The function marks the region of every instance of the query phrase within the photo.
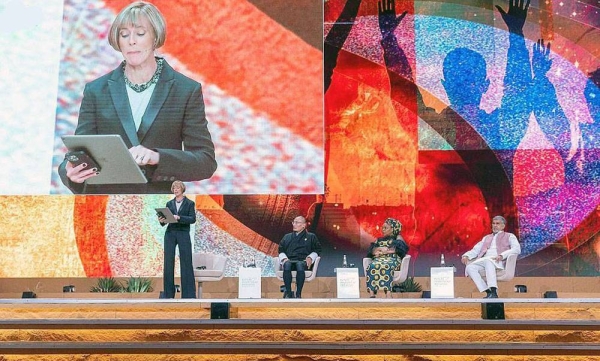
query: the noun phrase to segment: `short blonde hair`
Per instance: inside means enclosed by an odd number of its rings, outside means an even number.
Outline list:
[[[135,25],[139,24],[138,20],[141,16],[145,16],[151,25],[155,37],[154,46],[155,49],[164,45],[166,38],[166,23],[164,17],[155,5],[142,1],[138,1],[129,5],[119,13],[113,22],[109,31],[108,40],[110,45],[116,50],[120,52],[121,50],[119,44],[119,31],[125,26],[134,24]]]
[[[186,188],[185,184],[181,181],[177,180],[173,182],[171,186],[171,192],[173,192],[173,188],[177,185],[179,185],[181,187],[182,191],[182,193],[185,192]]]

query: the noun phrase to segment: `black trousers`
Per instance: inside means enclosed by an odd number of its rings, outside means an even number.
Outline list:
[[[165,298],[175,298],[174,274],[175,260],[175,250],[178,245],[179,253],[180,258],[182,298],[195,298],[196,291],[192,259],[192,246],[189,231],[177,231],[169,230],[165,232],[164,243],[164,268],[163,283]]]
[[[283,278],[285,287],[287,292],[292,292],[291,286],[292,280],[292,271],[294,270],[297,272],[296,277],[296,293],[301,294],[305,279],[305,272],[308,268],[306,261],[293,261],[289,260],[283,264]]]

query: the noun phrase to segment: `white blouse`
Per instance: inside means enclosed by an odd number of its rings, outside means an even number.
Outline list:
[[[140,93],[136,92],[131,88],[126,86],[128,96],[131,110],[134,122],[137,130],[139,130],[140,125],[142,121],[143,116],[149,103],[156,85],[157,84],[152,84],[146,89]]]

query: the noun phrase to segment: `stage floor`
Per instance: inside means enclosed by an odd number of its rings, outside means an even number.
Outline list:
[[[322,319],[355,319],[359,320],[378,319],[482,319],[482,309],[488,304],[501,304],[505,311],[507,319],[525,320],[540,319],[559,319],[596,320],[600,319],[600,297],[598,298],[513,298],[483,299],[463,298],[441,299],[414,298],[408,299],[340,299],[335,298],[317,299],[174,299],[126,298],[42,298],[0,299],[0,319],[45,318],[138,318],[179,319],[189,317],[195,319],[207,319],[211,317],[211,308],[215,305],[227,305],[231,310],[231,318],[246,319],[299,319],[303,318]]]
[[[98,278],[0,278],[0,299],[21,299],[23,291],[32,291],[36,293],[38,298],[91,299],[127,298],[134,299],[159,298],[159,292],[147,293],[127,293],[118,295],[89,292],[92,287],[96,285]],[[499,296],[506,299],[521,298],[543,299],[544,294],[549,291],[555,291],[558,298],[582,299],[587,298],[600,298],[600,277],[515,277],[512,281],[499,283]],[[204,282],[202,294],[203,298],[214,300],[234,300],[239,298],[239,281],[237,277],[225,277],[219,282]],[[322,300],[337,299],[337,286],[335,277],[317,277],[311,282],[304,284],[303,295],[306,299],[317,299]],[[480,299],[485,295],[478,292],[473,283],[469,278],[457,275],[454,279],[455,299]],[[280,289],[283,283],[274,277],[262,277],[261,282],[261,298],[271,300],[282,300],[282,293]],[[421,285],[423,290],[431,290],[430,277],[416,277],[415,281]],[[361,299],[370,300],[365,288],[366,281],[363,276],[359,281]],[[421,292],[417,293],[395,293],[394,297],[412,299],[421,298]],[[162,278],[152,278],[153,286],[156,291],[162,290]],[[515,293],[515,285],[526,285],[528,293]],[[67,285],[71,285],[78,292],[70,293],[62,293],[63,288]],[[118,279],[119,282],[127,282],[126,278]],[[175,296],[180,298],[180,293]]]
[[[226,298],[203,299],[97,298],[77,298],[73,295],[69,298],[0,299],[0,353],[4,360],[158,360],[265,361],[298,359],[305,360],[399,361],[424,360],[481,361],[600,360],[600,298],[516,298],[484,299],[464,298],[442,299],[343,299],[331,298],[309,299],[248,299]],[[484,318],[484,308],[502,306],[503,318]]]
[[[312,298],[292,299],[260,298],[244,299],[236,298],[186,299],[129,298],[127,294],[120,298],[118,293],[108,298],[95,298],[85,297],[79,298],[75,296],[68,298],[0,298],[0,305],[13,305],[26,304],[37,305],[50,304],[61,305],[76,304],[80,305],[91,304],[192,304],[209,305],[213,303],[228,303],[233,306],[248,307],[294,307],[294,305],[302,305],[302,307],[327,307],[331,305],[349,307],[367,307],[394,306],[400,304],[419,304],[423,305],[464,304],[499,303],[512,304],[532,304],[536,305],[557,304],[573,304],[600,305],[600,294],[596,297],[568,298],[541,298],[537,297],[529,298],[524,297],[512,298],[482,299],[474,298],[359,298],[354,299],[332,298]]]

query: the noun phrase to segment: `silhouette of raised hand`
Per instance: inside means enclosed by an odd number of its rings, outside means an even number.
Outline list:
[[[408,60],[404,51],[400,46],[394,35],[396,29],[406,15],[407,11],[396,17],[395,0],[378,0],[379,23],[380,31],[382,35],[382,45],[384,52],[384,60],[390,79],[392,97],[397,96],[404,97],[407,87],[412,88],[410,84],[405,84],[406,81],[413,82],[412,72]]]
[[[511,33],[519,34],[523,35],[523,27],[526,20],[528,10],[530,4],[530,0],[528,0],[524,5],[524,0],[509,0],[509,7],[507,12],[498,5],[495,6],[501,14],[502,18],[506,24],[508,28]]]
[[[538,125],[547,138],[559,153],[565,162],[565,173],[567,177],[575,176],[575,169],[570,152],[571,144],[571,138],[570,123],[558,101],[556,92],[553,85],[546,76],[551,67],[552,63],[550,56],[550,42],[546,46],[543,39],[539,39],[533,46],[532,65],[534,76],[533,87],[531,93],[531,101]]]
[[[379,25],[381,33],[384,38],[389,35],[393,34],[396,29],[408,12],[406,11],[397,17],[396,18],[395,0],[378,0],[379,19]]]
[[[362,0],[348,0],[345,5],[340,15],[332,27],[325,39],[324,44],[324,88],[326,93],[331,83],[331,79],[333,74],[333,70],[336,66],[339,53],[351,30],[359,9]]]
[[[551,44],[549,43],[545,47],[543,39],[539,39],[533,46],[532,66],[533,68],[534,77],[541,77],[545,76],[550,69],[552,65],[552,59],[550,59],[550,50]]]

